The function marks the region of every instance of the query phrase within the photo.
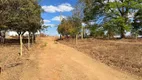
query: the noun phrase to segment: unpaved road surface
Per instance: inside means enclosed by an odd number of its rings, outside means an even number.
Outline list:
[[[48,37],[50,38],[42,38],[41,41],[42,44],[38,45],[35,50],[33,52],[35,53],[31,55],[29,59],[30,59],[38,66],[33,66],[25,67],[21,73],[18,74],[21,74],[19,80],[142,80],[142,79],[124,72],[118,71],[107,66],[106,65],[99,62],[80,52],[72,48],[62,44],[54,42],[54,38]]]

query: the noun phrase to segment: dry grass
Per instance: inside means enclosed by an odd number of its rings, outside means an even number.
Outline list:
[[[0,75],[0,80],[21,80],[19,79],[24,68],[28,66],[28,67],[33,65],[35,65],[30,62],[32,61],[28,59],[30,55],[28,50],[27,49],[25,44],[24,44],[25,46],[23,46],[23,55],[22,57],[20,56],[19,55],[20,50],[19,46],[20,46],[18,42],[13,43],[9,42],[11,43],[1,44],[0,45],[0,63],[1,71],[2,71]]]
[[[119,40],[104,40],[90,39],[86,39],[84,40],[80,40],[78,41],[78,45],[73,45],[75,44],[74,41],[70,40],[59,41],[62,43],[70,46],[76,48],[76,49],[85,53],[91,56],[91,57],[96,59],[112,67],[123,70],[127,71],[133,74],[135,74],[139,76],[142,76],[142,44],[142,40],[138,40],[138,41],[129,39]]]

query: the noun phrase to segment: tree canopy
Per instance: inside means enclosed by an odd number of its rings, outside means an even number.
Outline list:
[[[36,0],[1,0],[0,3],[0,20],[1,18],[0,25],[0,30],[6,29],[7,30],[13,30],[17,32],[19,34],[23,34],[27,31],[35,32],[40,29],[42,28],[41,17],[41,7],[42,6],[38,5],[38,1]]]
[[[101,23],[104,25],[105,29],[111,29],[109,28],[105,28],[108,27],[114,28],[113,29],[114,32],[116,30],[121,36],[121,38],[124,38],[125,36],[125,32],[131,29],[133,25],[130,23],[132,23],[132,19],[138,20],[136,18],[136,16],[138,16],[142,15],[140,12],[142,8],[142,0],[79,0],[85,4],[84,15],[84,21],[87,22],[91,20],[93,20],[95,23],[98,19],[99,21],[99,18],[104,17]],[[135,22],[135,25],[140,24]],[[110,33],[109,31],[111,31],[106,30]],[[141,22],[140,19],[139,21]]]
[[[67,19],[63,19],[61,23],[58,27],[58,31],[61,35],[66,36],[70,35],[71,36],[76,36],[74,35],[79,34],[81,27],[81,23],[80,19],[79,19],[76,17],[68,17]]]

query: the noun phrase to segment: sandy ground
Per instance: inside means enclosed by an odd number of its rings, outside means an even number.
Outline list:
[[[36,48],[35,46],[35,50],[31,50],[31,54],[29,58],[25,60],[30,60],[30,62],[28,62],[25,64],[24,65],[21,72],[17,73],[19,78],[15,80],[142,80],[142,79],[137,77],[138,76],[131,75],[125,72],[121,72],[109,67],[106,65],[97,61],[86,55],[72,48],[62,44],[58,43],[53,40],[55,39],[50,37],[48,38],[41,38],[40,40],[42,44],[39,44]],[[5,73],[3,72],[1,77],[0,80],[13,80],[15,79],[9,79],[11,78],[6,79],[6,76],[4,76]],[[29,65],[30,64],[32,65]],[[25,66],[27,67],[24,67]]]

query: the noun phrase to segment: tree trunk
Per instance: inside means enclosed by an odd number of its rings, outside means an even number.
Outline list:
[[[110,40],[110,34],[108,34],[108,40]]]
[[[125,38],[125,32],[123,28],[121,28],[121,39],[124,38]]]
[[[17,32],[18,36],[19,41],[20,39],[20,35],[23,33],[20,31]]]
[[[137,32],[136,30],[135,35],[136,41],[138,38],[138,30]]]
[[[22,34],[20,34],[20,56],[24,55],[23,54],[22,52],[23,50],[23,45],[22,38]]]
[[[138,39],[138,35],[136,33],[136,41]]]
[[[0,44],[2,42],[2,38],[1,29],[0,32]]]
[[[36,41],[36,37],[34,32],[33,34],[33,38],[34,44]]]
[[[4,45],[5,41],[5,35],[6,31],[2,32],[0,32],[0,39],[1,43],[3,43]]]
[[[75,45],[76,44],[77,46],[78,37],[77,33],[76,35]]]
[[[82,37],[86,38],[87,37],[86,32],[86,28],[84,26],[83,30],[83,34],[84,36]]]
[[[32,32],[32,44],[35,43],[36,37],[35,39],[35,34],[36,33]]]
[[[84,37],[84,30],[82,25],[81,37],[82,41]]]
[[[20,41],[20,35],[22,34],[18,34],[18,38]]]

